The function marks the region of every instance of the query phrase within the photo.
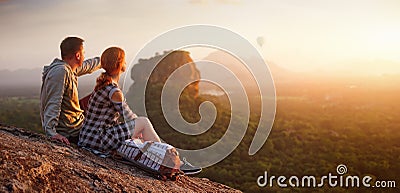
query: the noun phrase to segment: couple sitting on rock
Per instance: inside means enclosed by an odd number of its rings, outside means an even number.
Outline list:
[[[107,49],[102,53],[101,58],[96,57],[92,59],[84,60],[84,54],[83,39],[76,37],[67,37],[62,42],[60,46],[62,59],[55,59],[49,66],[45,66],[43,71],[41,92],[40,96],[41,104],[40,112],[43,129],[52,140],[56,140],[67,144],[76,143],[81,147],[85,147],[107,152],[118,149],[126,139],[140,139],[143,141],[149,141],[160,142],[160,139],[153,127],[150,121],[147,117],[139,117],[133,113],[125,101],[123,94],[117,84],[121,74],[126,70],[125,52],[121,48],[115,47],[111,47]],[[77,84],[78,86],[77,77],[85,74],[89,74],[101,68],[105,70],[97,79],[95,88],[89,100],[85,115],[79,103]],[[193,170],[198,168],[185,161],[180,168],[183,170]],[[123,118],[121,123],[118,121]]]

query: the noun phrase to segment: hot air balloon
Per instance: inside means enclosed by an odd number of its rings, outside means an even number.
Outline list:
[[[264,37],[260,36],[258,37],[257,38],[257,42],[260,47],[262,47],[264,43]]]

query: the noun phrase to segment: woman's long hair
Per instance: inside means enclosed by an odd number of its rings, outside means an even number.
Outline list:
[[[111,47],[109,48],[108,48],[102,53],[101,58],[101,66],[105,71],[98,77],[96,81],[96,85],[94,90],[96,91],[112,83],[112,81],[111,77],[119,74],[123,66],[123,64],[125,60],[125,54],[124,50],[118,47]]]

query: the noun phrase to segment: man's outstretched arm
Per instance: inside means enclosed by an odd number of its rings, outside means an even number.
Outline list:
[[[78,67],[76,72],[78,77],[86,74],[90,74],[95,71],[100,69],[101,68],[100,59],[99,57],[95,57],[95,58],[85,60],[82,65],[83,66]]]

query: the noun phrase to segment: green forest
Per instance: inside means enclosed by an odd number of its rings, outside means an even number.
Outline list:
[[[277,97],[277,109],[275,121],[268,139],[260,151],[252,156],[248,156],[248,149],[256,129],[259,113],[253,110],[245,137],[237,149],[225,159],[219,163],[205,169],[198,177],[206,177],[210,179],[247,192],[387,192],[398,192],[398,183],[396,188],[376,188],[330,187],[326,184],[321,188],[281,188],[277,186],[258,187],[257,182],[258,176],[263,175],[266,170],[270,175],[281,176],[297,176],[312,175],[317,177],[336,173],[336,167],[340,164],[345,164],[348,170],[346,174],[362,176],[369,175],[373,177],[372,183],[378,180],[389,180],[400,183],[400,99],[400,87],[378,87],[370,86],[348,87],[342,84],[327,83],[322,85],[318,83],[281,83],[276,85]],[[146,100],[147,112],[157,131],[164,140],[179,148],[188,149],[195,149],[208,146],[218,140],[225,132],[230,119],[241,120],[239,115],[230,115],[229,105],[226,96],[219,96],[202,95],[194,99],[183,93],[180,99],[180,112],[188,122],[197,122],[201,116],[195,110],[204,101],[212,101],[218,110],[216,122],[207,132],[198,136],[187,136],[173,130],[165,120],[160,107],[160,100]],[[40,132],[39,103],[37,97],[8,97],[0,99],[0,122],[10,125],[27,128]],[[160,93],[156,92],[148,92],[146,98],[157,98]],[[250,99],[252,105],[259,105],[258,97],[253,95]]]

